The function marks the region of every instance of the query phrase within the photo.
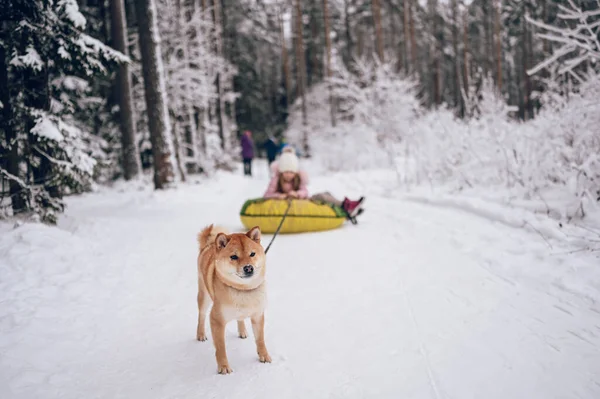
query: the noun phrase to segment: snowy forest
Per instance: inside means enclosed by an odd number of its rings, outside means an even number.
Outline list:
[[[571,209],[569,217],[582,216],[597,202],[600,173],[600,78],[598,74],[600,9],[598,0],[278,0],[3,0],[0,63],[2,215],[33,215],[53,224],[64,207],[63,197],[120,179],[129,180],[151,173],[155,189],[173,186],[191,174],[210,174],[219,169],[231,169],[240,159],[239,140],[242,130],[252,131],[258,144],[270,136],[287,139],[307,157],[317,157],[327,171],[384,167],[397,171],[399,184],[451,185],[453,189],[481,187],[503,188],[531,197],[555,187],[568,193]]]
[[[0,399],[203,399],[329,399],[400,398],[423,399],[599,399],[600,391],[600,0],[0,0]]]

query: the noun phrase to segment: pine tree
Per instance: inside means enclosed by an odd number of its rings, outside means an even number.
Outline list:
[[[6,17],[3,22],[1,42],[3,59],[0,65],[2,79],[10,83],[2,89],[3,122],[1,126],[7,139],[1,142],[3,152],[10,154],[7,160],[3,160],[0,171],[9,180],[14,214],[34,212],[45,222],[55,223],[58,212],[64,210],[63,195],[87,189],[92,180],[97,162],[96,158],[97,138],[90,134],[90,123],[83,116],[88,114],[89,102],[83,100],[91,91],[90,81],[108,73],[107,66],[116,62],[128,62],[126,57],[83,32],[87,23],[75,0],[65,0],[57,2],[15,0],[8,3],[2,11]]]

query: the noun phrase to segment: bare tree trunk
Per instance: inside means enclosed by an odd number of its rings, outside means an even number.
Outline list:
[[[411,22],[410,19],[411,15],[410,10],[411,5],[410,0],[403,0],[404,12],[404,33],[405,69],[408,75],[417,67],[413,64],[411,66],[411,61],[414,57],[412,55],[412,51],[410,37],[410,26]]]
[[[1,115],[1,120],[7,145],[7,154],[4,162],[0,156],[0,166],[5,167],[7,172],[14,177],[8,179],[12,210],[14,215],[27,210],[27,196],[26,187],[22,186],[20,182],[21,174],[19,166],[19,142],[17,139],[17,132],[14,125],[15,121],[10,100],[7,57],[6,51],[4,46],[0,46],[0,101],[4,106],[0,109]],[[0,28],[5,29],[4,23],[0,23]],[[0,176],[0,180],[3,181],[5,176]],[[7,40],[3,36],[2,40]]]
[[[316,0],[311,0],[311,9],[310,20],[309,24],[311,32],[311,39],[309,47],[310,61],[310,74],[308,78],[308,86],[311,86],[317,83],[319,78],[319,70],[320,68],[317,47],[318,49],[318,43],[317,45],[319,31],[318,33],[317,19],[318,17],[315,12],[316,8]]]
[[[282,14],[281,8],[278,13],[278,20],[280,32],[280,37],[282,56],[282,64],[285,82],[286,96],[286,101],[287,107],[289,110],[292,100],[292,92],[291,94],[292,86],[289,59],[287,45],[285,40],[284,29]]]
[[[139,175],[141,168],[141,164],[138,151],[136,144],[136,133],[133,115],[134,113],[133,106],[131,78],[128,63],[120,63],[119,68],[118,75],[116,84],[119,109],[121,136],[122,166],[125,180],[129,180]],[[128,56],[125,10],[123,0],[110,0],[111,11],[112,43],[114,48]]]
[[[459,46],[459,26],[460,22],[459,19],[458,0],[452,0],[451,6],[452,8],[452,41],[454,56],[453,70],[454,80],[453,88],[454,92],[454,100],[455,106],[459,108],[460,115],[464,116],[464,107],[461,94],[461,80]]]
[[[159,31],[157,24],[157,12],[154,0],[136,0],[136,12],[138,19],[139,42],[142,59],[142,67],[149,128],[152,148],[154,167],[154,183],[156,189],[162,189],[174,181],[174,173],[175,167],[173,153],[170,120],[168,112],[164,71],[161,55]]]
[[[222,148],[226,150],[229,149],[229,136],[225,130],[223,113],[224,115],[223,89],[222,74],[217,71],[215,82],[217,94],[218,97],[216,103],[216,114]],[[222,39],[221,10],[221,0],[213,0],[213,19],[215,34],[215,51],[218,56],[222,56]]]
[[[413,0],[407,0],[409,4],[409,24],[410,30],[411,52],[411,60],[413,65],[414,71],[418,71],[417,46],[415,31],[415,24],[413,10]]]
[[[356,29],[357,33],[356,32],[357,40],[357,56],[359,60],[363,57],[364,49],[364,32],[362,27],[357,25]]]
[[[529,45],[530,41],[529,34],[528,25],[524,17],[527,12],[526,6],[524,6],[524,13],[522,25],[523,25],[523,33],[522,44],[523,60],[522,72],[524,80],[525,85],[524,90],[523,100],[524,112],[524,118],[528,119],[532,117],[531,96],[532,88],[531,79],[527,71],[530,65],[530,58],[531,54],[529,51]]]
[[[346,54],[346,59],[345,61],[348,66],[352,63],[352,59],[353,43],[350,25],[350,0],[344,0],[344,20],[346,40],[347,49]]]
[[[498,0],[497,8],[493,2],[492,6],[495,12],[495,32],[496,74],[497,72],[496,79],[497,86],[500,92],[502,92],[503,82],[502,55],[501,21],[502,5],[502,0]],[[493,0],[494,3],[497,0]]]
[[[181,180],[184,182],[186,181],[186,175],[185,170],[183,166],[182,155],[182,149],[180,143],[181,136],[179,129],[179,124],[176,117],[174,115],[172,119],[173,121],[172,132],[173,134],[175,155],[177,168],[179,172]]]
[[[182,180],[185,181],[186,177],[185,159],[187,158],[187,153],[191,151],[191,157],[198,165],[200,162],[200,154],[198,153],[197,136],[197,131],[194,118],[193,108],[185,101],[182,105],[182,111],[181,119],[175,119],[174,138],[174,143],[177,161]],[[177,15],[176,23],[177,27],[176,29],[177,37],[185,42],[180,46],[185,67],[188,72],[188,84],[184,89],[189,100],[194,96],[191,90],[192,84],[191,80],[193,75],[189,55],[189,43],[187,33],[184,29],[186,25],[186,17],[183,9],[182,0],[176,0],[175,4]],[[188,128],[189,130],[189,142],[188,139]]]
[[[404,48],[401,43],[402,29],[398,33],[398,25],[402,25],[402,20],[400,17],[400,22],[397,26],[396,21],[396,14],[393,9],[389,11],[389,18],[391,31],[390,36],[391,36],[389,41],[391,48],[395,50],[396,56],[396,63],[395,68],[396,72],[400,72],[404,66],[404,59],[403,54]]]
[[[334,128],[336,125],[336,121],[335,114],[336,110],[332,84],[331,79],[332,75],[331,66],[331,42],[329,21],[328,0],[323,0],[324,24],[325,29],[326,51],[326,71],[328,82],[329,93],[330,101],[330,105],[331,123]]]
[[[371,0],[373,17],[375,27],[376,39],[376,47],[379,60],[383,63],[384,61],[384,45],[382,28],[381,23],[381,6],[379,0]]]
[[[432,40],[430,44],[429,50],[431,74],[433,103],[437,106],[441,103],[440,72],[440,54],[438,35],[439,37],[439,32],[437,12],[437,0],[429,0],[428,3],[430,23],[431,23],[431,32]]]
[[[306,63],[304,55],[303,30],[301,0],[295,0],[296,11],[295,15],[296,19],[296,57],[297,63],[298,83],[302,99],[302,109],[303,131],[303,143],[304,151],[307,155],[309,154],[308,133],[307,127],[308,123],[307,119],[306,96]]]
[[[463,33],[463,41],[464,45],[463,56],[463,79],[464,91],[467,96],[469,93],[470,70],[469,57],[469,37],[468,33],[469,23],[469,17],[468,9],[463,5],[464,10]]]
[[[548,6],[547,1],[542,1],[542,14],[543,22],[547,24],[550,23],[549,18]],[[540,39],[542,40],[543,48],[544,55],[545,57],[551,55],[552,51],[552,43],[549,41],[545,39]]]

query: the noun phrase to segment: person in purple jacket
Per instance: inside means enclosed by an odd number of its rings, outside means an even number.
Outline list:
[[[252,161],[254,157],[254,144],[251,131],[245,130],[241,138],[242,155],[244,167],[244,175],[252,176]]]

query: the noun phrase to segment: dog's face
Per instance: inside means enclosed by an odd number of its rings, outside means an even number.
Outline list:
[[[223,283],[231,287],[242,290],[248,290],[253,289],[259,286],[264,282],[266,269],[266,258],[263,247],[260,243],[261,237],[261,233],[259,227],[254,227],[245,234],[240,233],[228,235],[221,233],[215,238],[216,250],[216,273]]]

